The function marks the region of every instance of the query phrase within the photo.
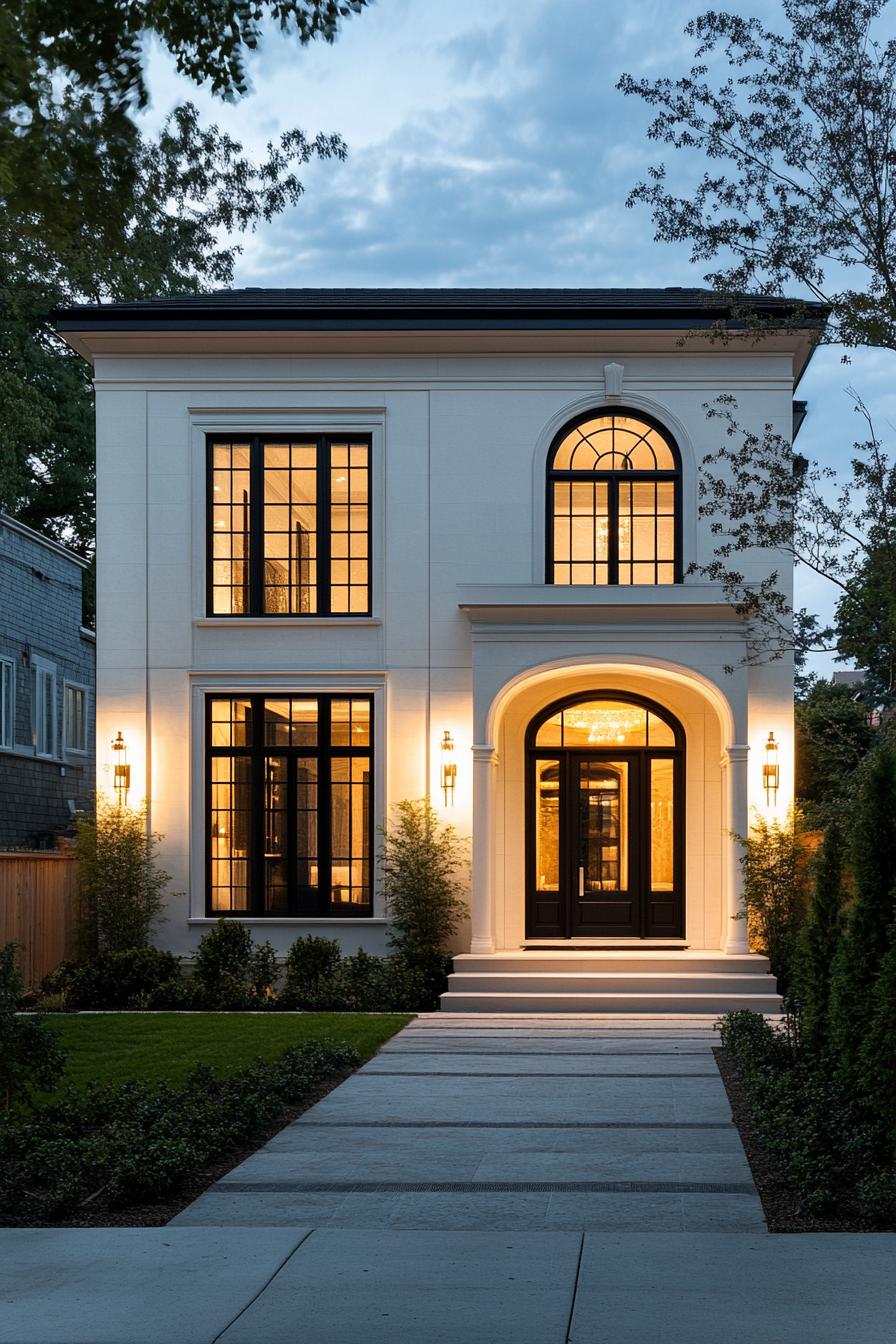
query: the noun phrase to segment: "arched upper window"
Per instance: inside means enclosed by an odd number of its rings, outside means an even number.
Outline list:
[[[568,585],[669,584],[681,581],[680,532],[680,458],[672,437],[647,417],[624,411],[606,410],[583,414],[557,435],[548,458],[547,493],[547,583]]]

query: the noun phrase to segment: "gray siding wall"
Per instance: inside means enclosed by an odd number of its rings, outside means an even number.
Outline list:
[[[81,633],[82,609],[82,569],[75,561],[35,538],[12,529],[0,517],[0,657],[12,660],[15,670],[15,741],[12,751],[0,750],[0,848],[37,848],[55,844],[55,837],[72,829],[71,805],[86,806],[95,786],[95,643]],[[56,754],[52,760],[35,758],[33,720],[34,658],[44,659],[56,667]],[[88,687],[86,754],[67,752],[65,744],[64,706],[66,681]]]

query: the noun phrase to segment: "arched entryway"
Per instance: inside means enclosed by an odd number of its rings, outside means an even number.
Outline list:
[[[630,693],[602,690],[567,697],[542,709],[529,724],[526,737],[526,938],[682,938],[684,931],[684,730],[668,710],[649,700]]]

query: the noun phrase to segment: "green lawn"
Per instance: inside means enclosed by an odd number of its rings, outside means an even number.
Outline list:
[[[46,1018],[69,1058],[63,1083],[83,1087],[87,1082],[116,1083],[137,1079],[181,1083],[195,1064],[209,1065],[225,1073],[232,1072],[259,1056],[274,1060],[287,1046],[325,1037],[350,1044],[365,1059],[412,1018],[408,1015],[325,1014],[241,1014],[237,1013],[62,1015]]]

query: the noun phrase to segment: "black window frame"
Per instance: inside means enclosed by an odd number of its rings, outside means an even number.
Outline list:
[[[284,619],[302,621],[325,619],[341,620],[371,617],[373,605],[373,540],[372,529],[373,449],[372,434],[351,431],[323,434],[292,431],[281,434],[244,434],[236,431],[206,435],[206,615],[215,619]],[[313,612],[269,612],[264,609],[264,446],[294,443],[317,445],[316,483],[317,551],[316,587],[317,609]],[[218,612],[214,611],[213,526],[213,463],[215,446],[231,446],[235,443],[248,443],[250,456],[248,609],[244,612]],[[331,451],[333,444],[365,445],[368,451],[367,546],[367,604],[364,610],[332,611],[331,552],[332,522],[331,475]],[[320,525],[323,517],[328,521],[325,528]]]
[[[653,417],[639,410],[615,405],[595,407],[568,421],[554,437],[546,461],[545,523],[545,583],[560,587],[629,587],[641,585],[619,583],[619,482],[673,482],[674,535],[673,585],[683,583],[681,455],[675,440],[666,427]],[[608,541],[608,576],[606,584],[554,584],[554,484],[567,481],[601,482],[607,485]],[[598,416],[629,416],[651,427],[661,435],[671,452],[676,465],[673,471],[655,470],[579,471],[554,469],[554,463],[558,449],[571,431]],[[651,585],[661,588],[671,585],[655,582]]]
[[[372,693],[348,691],[320,692],[276,689],[263,692],[213,691],[205,694],[204,815],[206,917],[245,919],[324,918],[368,918],[373,917],[375,861],[375,699]],[[311,757],[317,760],[317,855],[319,887],[298,885],[295,873],[296,806],[294,765],[288,765],[288,796],[287,911],[265,911],[264,845],[266,784],[265,761],[268,756],[287,757],[289,761]],[[245,911],[212,909],[212,760],[216,757],[232,758],[241,756],[251,760],[251,847],[248,859],[248,907]],[[369,900],[366,904],[333,902],[330,877],[332,866],[332,760],[356,757],[370,757],[367,811],[367,834],[369,865]],[[267,745],[264,740],[264,701],[280,699],[316,700],[318,706],[316,746]],[[253,740],[250,746],[213,746],[212,741],[212,705],[215,700],[249,700],[252,705]],[[369,744],[362,746],[332,744],[331,703],[345,700],[366,702],[369,706]],[[320,884],[320,875],[327,872],[327,884]]]

